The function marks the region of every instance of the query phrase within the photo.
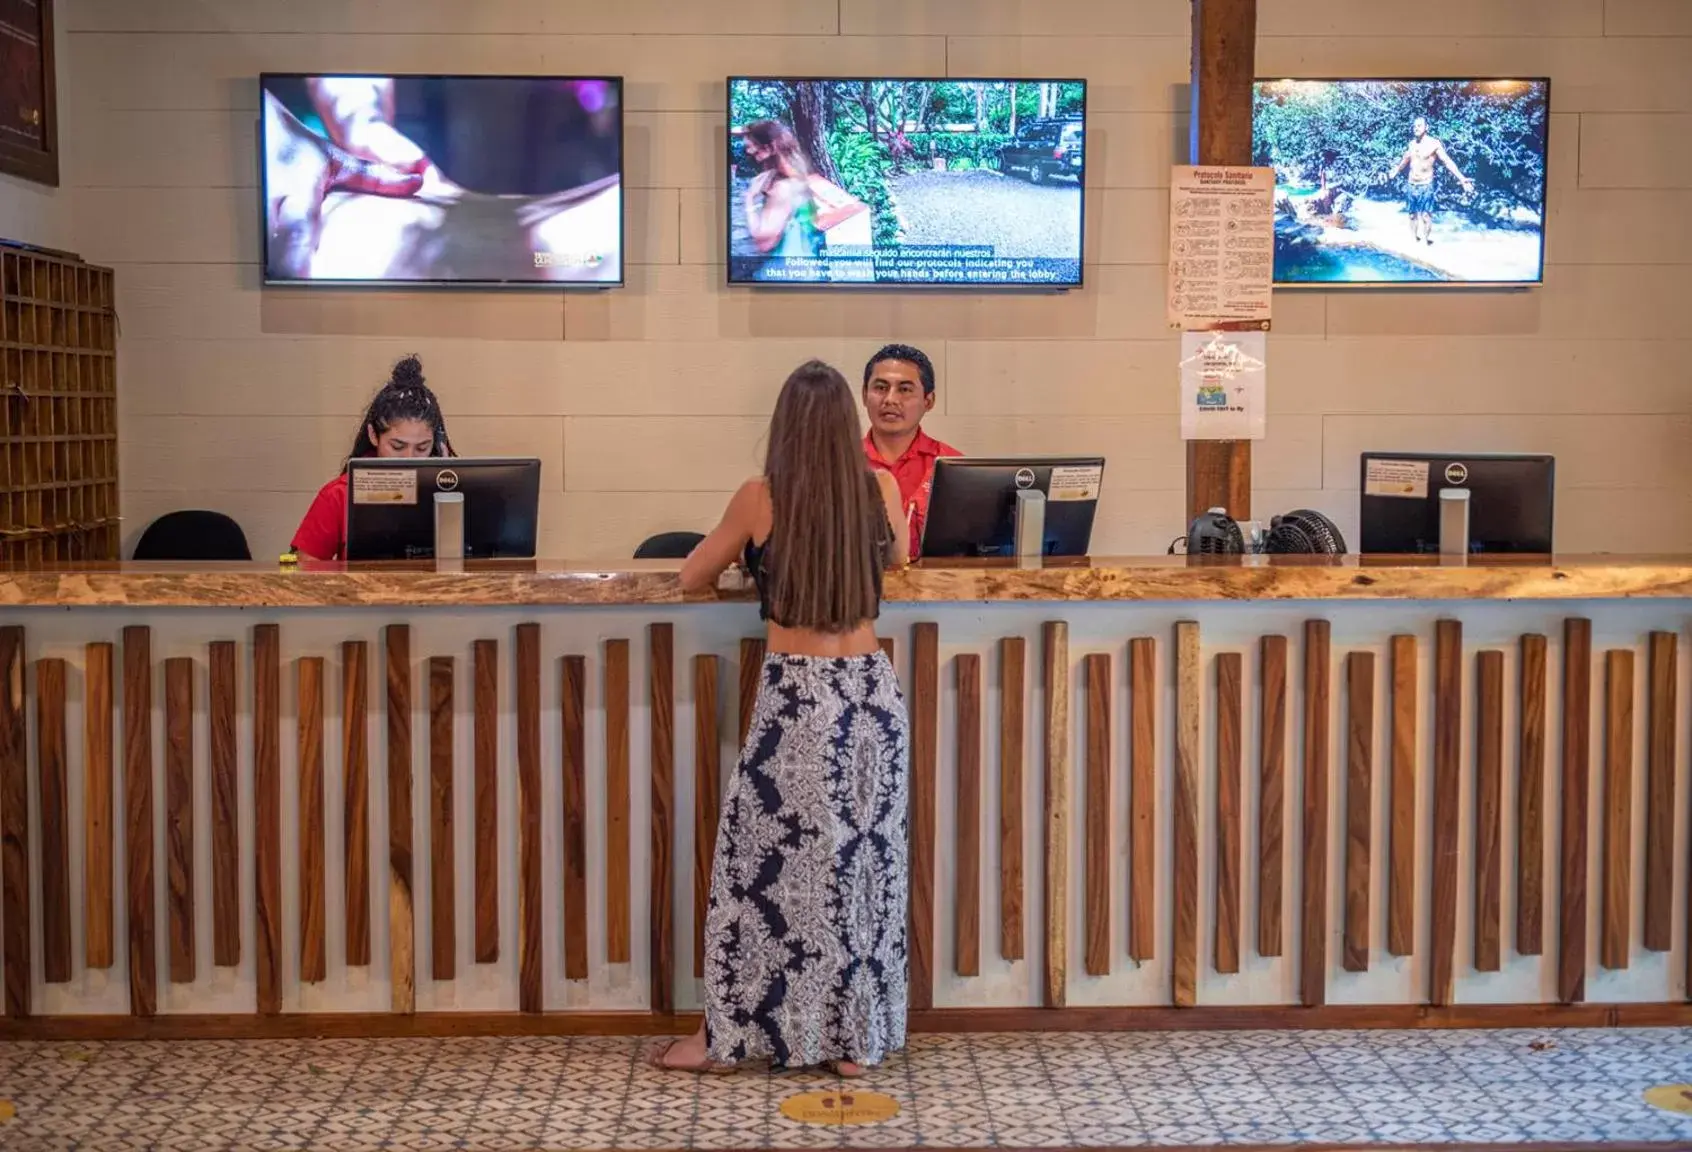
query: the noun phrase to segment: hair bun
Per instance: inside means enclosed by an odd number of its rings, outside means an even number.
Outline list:
[[[391,373],[390,386],[399,388],[418,387],[425,383],[421,361],[417,355],[410,355],[396,363]]]

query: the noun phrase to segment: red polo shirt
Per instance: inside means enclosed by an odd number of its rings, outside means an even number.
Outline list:
[[[913,559],[918,558],[922,532],[926,519],[936,460],[941,457],[961,457],[963,453],[923,432],[920,427],[911,445],[897,461],[889,462],[883,458],[874,441],[873,434],[866,434],[864,441],[866,455],[872,467],[888,471],[894,476],[900,492],[902,505],[910,519],[910,554]]]
[[[348,486],[347,476],[344,472],[322,487],[293,536],[291,547],[296,551],[319,560],[340,560],[345,550],[347,520]]]

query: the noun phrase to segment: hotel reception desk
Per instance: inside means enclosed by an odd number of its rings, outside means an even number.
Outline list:
[[[911,995],[916,1028],[1687,1022],[1690,689],[1677,655],[1692,620],[1692,558],[1607,557],[1440,565],[1436,562],[1103,560],[1041,568],[951,564],[890,574],[880,630],[903,682],[913,721]],[[464,569],[113,566],[0,574],[0,965],[6,1035],[168,1035],[674,1029],[700,1003],[701,923],[719,793],[731,772],[763,650],[756,607],[746,590],[686,598],[669,566],[540,564]]]

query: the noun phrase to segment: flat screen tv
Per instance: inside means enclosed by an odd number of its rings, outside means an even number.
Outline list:
[[[610,286],[623,282],[623,83],[616,77],[267,74],[261,77],[260,151],[265,281],[272,284],[558,286]]]
[[[761,285],[865,285],[1071,288],[1082,284],[1086,83],[1078,80],[1000,79],[740,78],[728,80],[727,219],[729,282]]]
[[[1544,79],[1283,79],[1257,81],[1254,102],[1254,163],[1276,170],[1275,277],[1277,284],[1323,286],[1533,285],[1543,281],[1549,82]]]

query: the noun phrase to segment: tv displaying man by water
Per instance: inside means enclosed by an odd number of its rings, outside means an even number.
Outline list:
[[[846,284],[1072,287],[1082,282],[1086,86],[1082,81],[731,78],[728,84],[728,247],[730,283],[805,285]]]
[[[1542,280],[1545,215],[1549,82],[1542,79],[1259,80],[1254,101],[1254,163],[1275,170],[1275,281],[1284,284],[1534,284]]]

